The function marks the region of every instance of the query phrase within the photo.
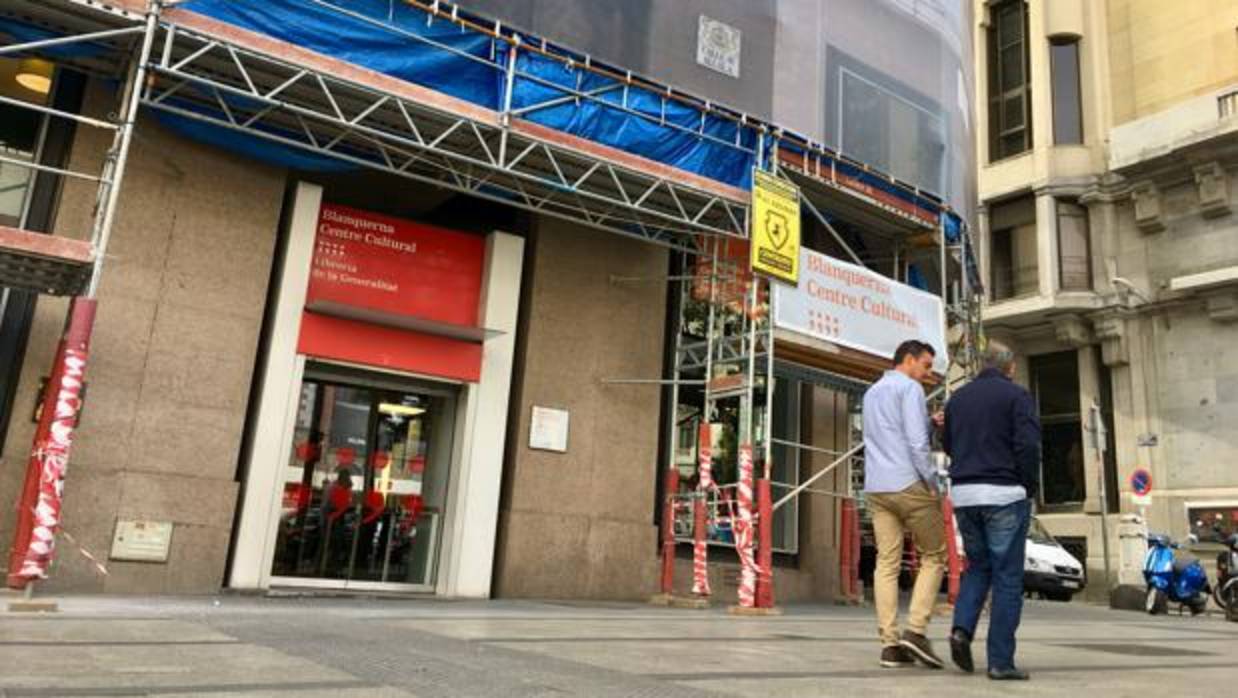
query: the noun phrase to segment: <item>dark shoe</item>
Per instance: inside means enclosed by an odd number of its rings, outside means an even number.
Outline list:
[[[904,631],[900,645],[913,655],[917,659],[930,668],[939,669],[944,668],[944,663],[934,652],[930,643],[925,636],[911,631]]]
[[[1015,668],[1007,669],[989,669],[988,674],[989,679],[996,681],[1026,681],[1031,678],[1028,672]]]
[[[912,655],[906,650],[900,646],[890,646],[883,648],[881,656],[881,666],[885,668],[901,668],[914,665],[915,661]]]
[[[971,642],[964,631],[955,629],[951,634],[949,639],[952,659],[958,668],[967,673],[974,673],[974,663],[971,650]]]

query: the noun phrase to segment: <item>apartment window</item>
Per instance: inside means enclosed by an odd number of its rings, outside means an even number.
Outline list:
[[[1024,0],[1005,0],[992,6],[988,34],[988,63],[990,160],[996,161],[1031,149],[1032,139],[1027,13]]]
[[[990,206],[990,251],[989,260],[992,301],[997,301],[1037,294],[1039,287],[1038,253],[1035,206],[1035,198],[1030,195]]]
[[[1080,395],[1078,352],[1074,350],[1030,357],[1031,384],[1038,408],[1042,429],[1041,498],[1045,506],[1076,505],[1083,502],[1086,496],[1083,430]]]
[[[1086,291],[1092,288],[1092,278],[1090,252],[1090,239],[1087,208],[1074,202],[1056,201],[1060,281],[1061,289],[1065,291]]]
[[[1054,38],[1050,45],[1053,117],[1054,140],[1056,144],[1083,144],[1083,123],[1081,93],[1079,43],[1077,38]]]

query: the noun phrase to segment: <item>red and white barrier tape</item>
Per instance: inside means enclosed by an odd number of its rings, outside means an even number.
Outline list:
[[[753,607],[755,603],[757,568],[754,555],[753,494],[754,479],[751,444],[744,444],[739,447],[739,474],[737,492],[738,518],[733,527],[737,552],[741,565],[738,599],[740,607]]]
[[[73,434],[81,404],[81,392],[86,362],[86,352],[73,348],[66,348],[62,374],[55,403],[54,413],[46,439],[35,449],[40,468],[38,499],[34,507],[34,523],[28,547],[18,575],[27,579],[45,579],[55,550],[55,537],[61,518],[61,507],[64,481]]]
[[[710,424],[702,422],[698,434],[698,498],[694,505],[693,587],[692,594],[707,596],[711,594],[708,576],[708,554],[706,536],[706,516],[704,499],[708,491],[715,487],[712,476],[712,430]]]

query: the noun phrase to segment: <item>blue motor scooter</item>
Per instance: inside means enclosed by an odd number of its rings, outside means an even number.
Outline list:
[[[1180,547],[1167,536],[1162,534],[1149,534],[1148,539],[1148,551],[1145,558],[1143,573],[1147,586],[1146,609],[1149,614],[1157,615],[1167,613],[1170,602],[1179,604],[1179,612],[1185,606],[1193,616],[1205,612],[1210,590],[1206,573],[1198,559],[1188,556],[1179,557],[1174,551]]]

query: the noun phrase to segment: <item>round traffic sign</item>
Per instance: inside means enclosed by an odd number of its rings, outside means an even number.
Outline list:
[[[1151,492],[1152,488],[1152,480],[1150,472],[1146,469],[1140,468],[1133,472],[1130,478],[1130,484],[1133,491],[1136,495],[1145,496]]]

